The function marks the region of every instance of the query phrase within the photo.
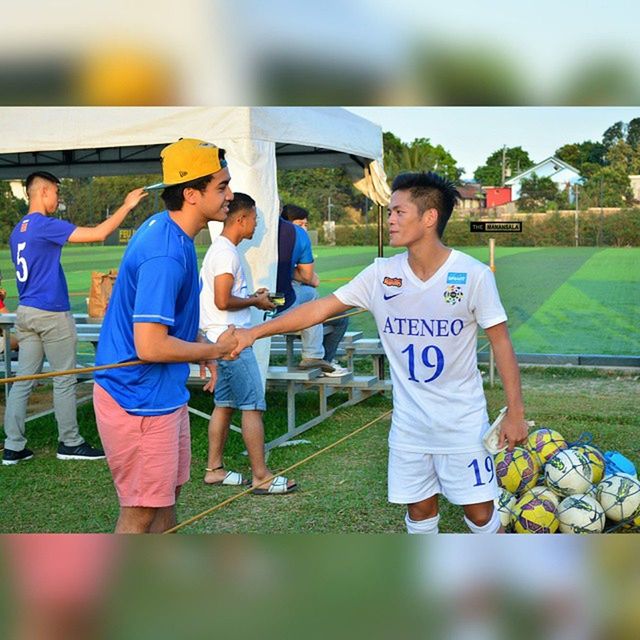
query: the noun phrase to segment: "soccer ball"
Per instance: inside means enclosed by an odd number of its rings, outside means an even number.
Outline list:
[[[596,494],[598,501],[603,508],[607,518],[617,522],[632,517],[640,507],[640,481],[633,476],[626,474],[616,474],[603,477],[605,478],[597,486]]]
[[[551,501],[557,508],[559,506],[560,500],[558,496],[554,493],[552,489],[544,485],[537,485],[529,489],[528,489],[523,493],[521,497],[525,498],[525,496],[530,494],[536,497]]]
[[[512,522],[515,533],[554,533],[558,530],[559,524],[558,516],[556,507],[553,502],[542,497],[537,497],[533,494],[528,492],[515,503]]]
[[[588,460],[585,456],[574,449],[564,449],[555,454],[545,465],[545,482],[554,492],[562,496],[588,492],[592,484],[592,470]]]
[[[528,437],[525,445],[527,449],[538,457],[541,465],[543,465],[553,456],[559,451],[567,448],[568,444],[562,435],[556,431],[548,428],[542,428],[530,433]]]
[[[621,530],[627,532],[640,532],[640,508],[635,516],[621,526]]]
[[[597,485],[602,479],[604,475],[605,465],[605,458],[599,450],[592,446],[584,444],[585,445],[576,445],[572,448],[583,454],[589,461],[591,465],[593,478],[592,477],[592,482]]]
[[[599,533],[604,530],[605,520],[605,514],[603,508],[594,497],[586,494],[575,494],[565,498],[560,504],[558,508],[558,516],[560,524],[560,531],[564,533]]]
[[[499,514],[502,527],[506,528],[510,525],[514,506],[516,502],[516,497],[508,491],[501,487],[498,497],[494,501],[495,507]]]
[[[537,466],[531,455],[527,450],[520,447],[516,447],[511,451],[506,450],[499,453],[495,456],[495,467],[498,484],[513,494],[517,494],[535,485],[538,478],[538,473]]]

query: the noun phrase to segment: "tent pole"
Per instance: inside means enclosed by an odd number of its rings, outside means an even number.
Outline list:
[[[378,243],[378,257],[383,257],[383,206],[377,203],[377,221]]]

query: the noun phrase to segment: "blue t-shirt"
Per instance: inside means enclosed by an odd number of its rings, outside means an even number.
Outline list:
[[[24,216],[12,231],[9,240],[12,259],[16,267],[16,280],[20,304],[48,311],[62,312],[71,310],[66,279],[60,262],[62,247],[76,228],[73,223],[49,217],[37,212],[33,212]]]
[[[196,341],[199,324],[199,285],[196,252],[193,241],[164,211],[149,218],[134,234],[124,254],[102,327],[96,358],[97,365],[116,363],[139,359],[134,346],[134,322],[149,322],[167,325],[169,335],[190,342]],[[142,416],[168,414],[183,406],[189,398],[186,382],[189,375],[189,363],[154,363],[95,372],[95,380],[129,413]]]
[[[276,290],[285,294],[285,304],[277,310],[280,313],[289,308],[296,300],[295,292],[291,283],[295,268],[299,264],[310,264],[314,262],[310,238],[305,230],[299,226],[280,218],[278,233],[278,260]]]

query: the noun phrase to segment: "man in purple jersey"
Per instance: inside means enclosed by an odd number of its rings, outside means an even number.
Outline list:
[[[60,180],[51,173],[40,171],[27,176],[26,187],[29,204],[28,212],[18,223],[11,234],[9,242],[13,261],[15,265],[19,304],[16,313],[16,329],[19,345],[18,376],[40,373],[45,355],[53,371],[75,370],[77,336],[65,277],[60,260],[62,248],[67,242],[76,243],[100,242],[121,225],[126,217],[147,194],[142,188],[131,191],[126,197],[122,205],[111,217],[94,227],[78,227],[72,223],[51,216],[58,210]],[[53,401],[59,436],[57,458],[63,460],[92,460],[104,458],[104,452],[87,444],[78,431],[75,386],[77,380],[73,374],[53,378]],[[33,452],[26,448],[25,423],[27,404],[33,384],[33,380],[13,383],[7,402],[4,425],[6,437],[2,465],[13,465],[33,457]]]

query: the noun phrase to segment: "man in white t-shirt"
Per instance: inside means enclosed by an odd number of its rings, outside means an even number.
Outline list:
[[[205,484],[231,486],[244,485],[244,480],[240,473],[224,470],[223,453],[234,408],[242,412],[242,433],[251,465],[253,492],[257,494],[284,494],[295,490],[295,482],[282,476],[274,476],[265,464],[263,414],[266,407],[264,389],[253,348],[249,346],[240,351],[236,360],[218,360],[214,396],[215,407],[209,425],[209,446],[208,461],[204,479]],[[231,325],[238,327],[251,327],[250,306],[267,311],[275,309],[267,289],[261,288],[251,295],[247,294],[247,284],[237,247],[242,240],[252,238],[257,224],[256,203],[249,195],[236,192],[231,202],[221,235],[216,238],[206,253],[201,271],[200,316],[200,328],[210,342],[214,342]]]
[[[482,437],[489,425],[481,377],[477,367],[476,346],[478,326],[484,329],[493,349],[506,396],[508,411],[501,427],[500,442],[511,449],[527,437],[518,367],[493,275],[487,266],[465,254],[445,246],[440,240],[459,194],[451,182],[434,173],[404,173],[394,179],[388,217],[391,247],[407,247],[407,252],[385,259],[380,258],[333,294],[307,304],[265,324],[240,332],[237,350],[264,336],[301,329],[356,306],[372,312],[391,370],[394,409],[389,439],[388,493],[390,502],[407,505],[406,524],[409,533],[434,533],[438,531],[438,494],[443,494],[450,502],[463,506],[467,526],[474,533],[498,533],[501,523],[492,502],[498,493],[492,456],[483,448]]]

